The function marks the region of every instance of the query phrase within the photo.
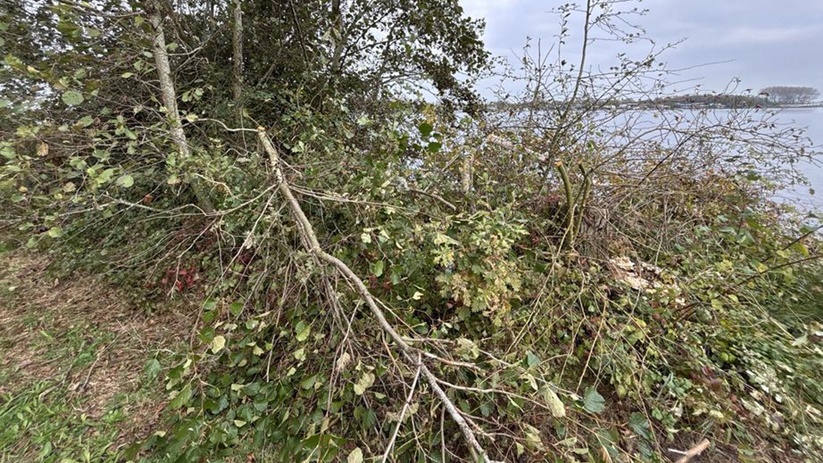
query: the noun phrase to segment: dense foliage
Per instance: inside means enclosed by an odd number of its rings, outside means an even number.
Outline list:
[[[117,455],[132,461],[245,461],[248,454],[272,461],[386,461],[473,461],[660,461],[708,436],[716,456],[733,461],[818,461],[823,453],[823,276],[814,215],[797,220],[790,209],[768,201],[772,189],[797,178],[795,162],[815,155],[799,131],[774,125],[771,115],[746,106],[720,119],[708,109],[644,116],[610,107],[641,87],[649,74],[660,75],[656,51],[640,61],[623,55],[606,73],[585,72],[585,47],[579,65],[526,49],[520,68],[499,71],[515,90],[498,94],[500,112],[480,103],[470,84],[490,68],[480,40],[482,22],[466,18],[456,0],[304,1],[132,1],[66,2],[10,0],[0,6],[0,42],[6,53],[0,72],[0,198],[3,226],[22,244],[54,255],[53,271],[66,276],[77,269],[105,273],[160,311],[168,297],[202,300],[201,324],[193,329],[191,350],[148,363],[146,372],[164,379],[169,398],[163,427]],[[349,278],[314,253],[294,207],[286,201],[277,172],[283,172],[323,250],[360,276],[393,327],[419,356],[416,364],[378,322]],[[621,2],[589,1],[587,9],[568,4],[560,9],[563,44],[572,20],[632,44],[638,37],[612,25],[636,13]],[[445,404],[453,403],[486,454],[474,450]],[[657,81],[641,95],[652,103],[665,89]],[[280,159],[266,152],[258,126],[271,138]]]

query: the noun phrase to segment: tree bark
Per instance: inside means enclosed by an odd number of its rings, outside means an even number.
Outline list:
[[[234,101],[237,108],[239,118],[242,118],[242,104],[241,100],[242,94],[243,72],[243,40],[242,5],[241,0],[235,0],[235,4],[233,12],[233,36],[232,40],[233,46],[233,91]]]
[[[154,30],[153,45],[153,52],[160,85],[162,101],[167,110],[167,116],[169,120],[171,138],[183,157],[190,157],[191,151],[181,121],[176,101],[175,87],[171,76],[171,72],[163,27],[163,21],[159,5],[154,3],[149,12],[149,20]],[[214,208],[207,196],[200,190],[198,186],[192,183],[191,186],[201,208],[208,213],[214,212]]]
[[[462,189],[464,194],[470,193],[473,187],[473,172],[474,152],[470,152],[464,156],[464,160],[462,168]]]
[[[331,75],[336,76],[340,73],[342,66],[342,54],[344,46],[344,34],[343,21],[340,0],[332,0],[332,15],[334,23],[333,29],[337,32],[333,35],[335,39],[335,45],[333,52],[331,63]]]

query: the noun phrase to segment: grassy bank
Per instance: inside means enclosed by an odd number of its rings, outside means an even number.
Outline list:
[[[36,253],[9,250],[0,253],[0,401],[0,462],[115,462],[127,446],[155,431],[167,399],[162,387],[163,359],[168,356],[168,349],[180,349],[190,329],[191,314],[166,310],[163,314],[153,315],[130,302],[129,297],[108,283],[92,277],[80,275],[61,281],[46,272],[47,257]]]

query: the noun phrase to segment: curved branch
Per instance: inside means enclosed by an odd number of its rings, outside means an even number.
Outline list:
[[[420,369],[434,393],[442,403],[461,431],[466,442],[471,450],[479,454],[481,460],[485,463],[494,463],[479,443],[468,423],[440,386],[438,378],[432,373],[426,365],[416,359],[418,352],[416,348],[411,347],[387,320],[384,313],[378,306],[376,301],[362,281],[346,264],[336,257],[325,252],[321,247],[311,224],[292,192],[280,166],[280,156],[272,144],[263,127],[258,127],[258,137],[262,146],[269,156],[270,163],[279,189],[285,198],[298,223],[300,232],[307,250],[320,260],[335,267],[339,272],[357,291],[368,306],[380,325],[398,346],[408,362],[414,366]]]

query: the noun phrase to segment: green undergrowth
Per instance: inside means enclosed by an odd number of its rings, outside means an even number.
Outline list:
[[[365,276],[371,291],[387,303],[392,323],[419,338],[429,352],[462,364],[429,362],[447,386],[450,399],[483,430],[481,440],[496,454],[523,461],[667,461],[706,437],[713,443],[708,461],[753,462],[815,462],[823,455],[823,351],[823,270],[816,256],[821,248],[814,235],[799,242],[794,238],[809,231],[802,227],[788,234],[773,214],[740,202],[682,232],[664,248],[595,254],[584,249],[559,252],[538,243],[524,214],[506,208],[469,214],[446,214],[420,225],[386,208],[378,212],[380,226],[368,227],[334,252]],[[199,349],[179,356],[164,382],[173,395],[161,431],[134,445],[125,456],[140,461],[244,461],[251,456],[269,461],[379,461],[398,424],[414,376],[357,296],[338,281],[339,307],[324,301],[323,282],[336,282],[333,270],[315,266],[307,255],[298,253],[291,265],[284,261],[259,297],[218,297],[205,301]],[[403,462],[456,461],[467,452],[459,432],[427,384],[418,384],[401,422],[392,457]],[[250,282],[272,261],[253,261],[244,269]],[[271,295],[296,290],[285,302],[271,304]],[[289,231],[286,220],[271,222]]]
[[[811,141],[756,108],[666,114],[649,125],[632,109],[609,108],[610,103],[665,92],[657,54],[639,60],[624,52],[608,72],[523,50],[523,90],[515,104],[482,103],[471,87],[487,64],[479,41],[482,23],[463,16],[457,0],[336,2],[329,12],[326,2],[217,2],[206,10],[197,2],[40,2],[35,8],[16,0],[1,12],[0,34],[11,48],[0,69],[0,85],[9,88],[0,107],[0,223],[25,250],[4,252],[2,298],[0,454],[7,461],[46,461],[388,463],[538,462],[615,463],[672,461],[706,438],[711,444],[698,461],[801,463],[823,461],[823,252],[817,215],[801,217],[769,200],[775,189],[798,179],[797,167],[817,156]],[[626,45],[637,41],[616,0],[587,2],[585,21]],[[403,351],[352,285],[360,277],[390,325],[412,348]],[[309,252],[305,216],[323,250],[352,269],[345,277]],[[233,21],[244,16],[245,48],[233,46]],[[562,18],[578,17],[582,4],[559,6]],[[565,49],[568,29],[563,18],[556,50]],[[414,94],[437,89],[436,105]],[[432,373],[421,379],[419,361]],[[625,117],[627,127],[608,128]]]

